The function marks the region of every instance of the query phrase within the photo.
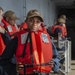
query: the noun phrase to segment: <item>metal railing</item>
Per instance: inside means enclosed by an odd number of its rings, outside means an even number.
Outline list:
[[[71,41],[67,40],[66,38],[65,40],[62,40],[61,37],[59,36],[58,40],[54,40],[54,43],[57,43],[57,47],[58,47],[58,49],[60,49],[60,50],[58,50],[59,56],[61,57],[61,60],[64,59],[64,63],[62,64],[60,63],[60,70],[64,75],[68,75],[69,72],[71,71]],[[64,48],[62,49],[62,48]],[[65,49],[63,50],[63,49]]]

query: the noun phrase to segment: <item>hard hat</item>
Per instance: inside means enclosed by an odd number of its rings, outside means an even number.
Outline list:
[[[57,23],[65,23],[65,20],[62,18],[58,18]]]
[[[61,15],[60,18],[67,19],[66,16],[67,15]]]
[[[26,20],[33,17],[39,17],[42,22],[43,22],[43,18],[41,14],[42,13],[40,13],[36,10],[30,10],[27,15]]]
[[[11,19],[15,20],[19,20],[19,19],[15,14],[13,11],[9,10],[10,11],[6,11],[4,15],[5,18],[9,17]]]

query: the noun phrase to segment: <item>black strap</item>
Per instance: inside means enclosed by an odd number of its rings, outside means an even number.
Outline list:
[[[31,34],[29,32],[30,39],[29,37],[30,41],[30,52],[32,60],[32,65],[34,62],[33,54],[32,50],[32,46],[33,48],[32,43]]]
[[[24,47],[22,55],[20,57],[24,58],[24,57],[26,54],[26,49],[29,36],[29,33],[28,33],[25,44],[24,43]]]
[[[30,40],[30,52],[32,60],[32,63],[34,63],[34,61],[32,49],[32,44],[31,33],[29,32],[26,39],[26,43],[25,41],[23,52],[21,56],[18,56],[23,58],[24,58],[24,57],[26,54],[26,50],[28,39]]]

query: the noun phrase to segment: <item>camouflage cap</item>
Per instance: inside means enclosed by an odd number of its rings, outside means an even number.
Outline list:
[[[57,23],[65,23],[65,20],[62,18],[58,18]]]
[[[66,16],[67,15],[61,15],[60,18],[67,19]]]
[[[9,10],[10,11],[6,11],[4,15],[5,18],[9,17],[10,18],[14,20],[19,20],[19,19],[15,14],[13,11]]]
[[[36,10],[30,10],[27,15],[26,20],[33,17],[39,17],[42,22],[43,22],[43,18],[41,14],[42,13],[40,13]]]

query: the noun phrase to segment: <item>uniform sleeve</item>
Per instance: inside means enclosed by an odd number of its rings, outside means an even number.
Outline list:
[[[1,54],[1,59],[11,59],[15,53],[17,48],[18,40],[16,36],[14,39],[10,40],[5,49],[2,55]]]
[[[58,33],[62,33],[62,31],[58,28],[56,28],[54,34],[55,37],[58,37]]]
[[[56,58],[60,59],[57,49],[53,41],[54,40],[51,40],[53,53],[53,58]]]
[[[53,37],[58,37],[58,33],[62,33],[62,31],[58,28],[56,28],[53,34],[48,28],[47,30],[48,34]]]
[[[4,35],[3,33],[2,35],[3,40],[6,46],[8,43],[11,39],[8,33],[6,31]]]
[[[53,37],[55,36],[54,32],[53,34],[48,28],[47,30],[48,34]]]

